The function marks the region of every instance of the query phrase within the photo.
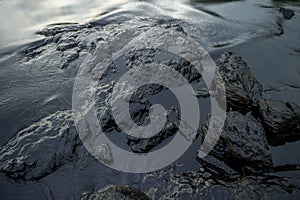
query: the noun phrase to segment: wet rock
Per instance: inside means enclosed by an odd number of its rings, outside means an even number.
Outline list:
[[[254,171],[267,171],[272,168],[273,164],[272,163],[271,154],[268,147],[263,126],[252,116],[248,114],[244,115],[238,112],[231,111],[227,113],[226,119],[222,133],[217,144],[214,148],[210,153],[210,155],[224,162],[232,168],[240,172],[248,173]],[[208,123],[214,123],[207,120],[202,127],[202,131],[204,135],[204,137],[207,132],[208,128]],[[204,158],[203,161],[206,162],[206,161],[211,162]]]
[[[60,111],[46,117],[19,132],[16,136],[9,140],[0,150],[0,171],[6,174],[7,176],[16,180],[34,180],[39,179],[55,171],[59,167],[67,162],[71,162],[77,159],[77,154],[76,156],[77,149],[81,144],[74,126],[72,111]]]
[[[210,95],[209,91],[207,91],[209,90],[205,88],[201,88],[198,90],[193,92],[192,95],[196,96],[198,98],[208,98]]]
[[[299,180],[293,178],[288,176],[284,177],[269,175],[262,175],[264,176],[248,177],[242,177],[238,179],[234,182],[229,184],[233,186],[232,189],[232,199],[296,199],[299,194]]]
[[[100,122],[103,131],[107,133],[110,132],[113,134],[123,133],[114,121],[111,109],[110,110],[112,99],[111,94],[117,81],[124,73],[133,68],[138,69],[146,68],[148,63],[162,63],[182,74],[188,81],[194,83],[201,80],[201,74],[188,62],[178,56],[160,49],[143,49],[138,45],[116,59],[115,60],[114,64],[110,64],[107,69],[102,75],[98,85],[101,89],[96,92],[96,108],[97,116]],[[160,144],[165,140],[175,134],[178,129],[180,117],[177,110],[179,104],[176,100],[176,96],[170,92],[167,88],[159,84],[148,84],[144,87],[140,87],[137,91],[143,91],[132,95],[129,101],[129,107],[131,118],[125,118],[133,121],[138,125],[146,125],[149,121],[149,110],[151,105],[158,104],[163,105],[167,112],[167,121],[163,129],[153,137],[145,139],[132,137],[127,135],[126,138],[131,151],[141,153],[148,152]],[[93,55],[93,61],[96,60],[98,62],[90,65],[90,69],[93,70],[97,69],[97,66],[101,66],[104,59],[102,56],[108,55],[125,47],[121,46],[127,44],[119,42],[117,47],[113,46],[110,48],[111,52],[106,52],[104,48],[98,48],[96,52]],[[131,94],[129,88],[125,88],[117,89],[119,94],[124,94],[124,96]],[[143,83],[149,83],[147,79],[148,75],[144,75],[139,78],[139,81],[144,80]],[[109,42],[105,40],[101,41],[102,46],[110,46]],[[176,32],[178,27],[168,27],[168,29],[175,28]],[[157,32],[150,33],[154,35],[153,37],[157,36]],[[149,70],[145,70],[150,73],[154,73],[153,70]],[[121,33],[119,36],[115,35],[115,37],[122,37]],[[170,99],[167,101],[163,100],[165,99]],[[171,82],[172,77],[169,77]]]
[[[260,99],[262,94],[262,88],[261,84],[257,82],[257,81],[251,72],[248,66],[244,60],[239,56],[237,56],[230,52],[226,52],[218,59],[216,63],[219,69],[219,71],[225,83],[227,102],[228,106],[227,107],[228,110],[233,110],[246,111],[251,109],[251,107],[256,105],[258,99]]]
[[[179,173],[173,170],[154,172],[145,176],[145,183],[151,183],[152,187],[149,191],[154,190],[153,199],[173,200],[180,199],[193,199],[191,200],[206,199],[208,200],[213,199],[296,199],[300,193],[300,189],[299,184],[300,180],[296,177],[288,174],[278,176],[273,174],[259,174],[255,176],[250,175],[250,176],[241,175],[229,176],[223,173],[223,171],[216,168],[213,170],[209,166],[205,165],[197,171],[192,170],[192,171],[179,172]],[[155,190],[157,183],[159,183],[159,190]]]
[[[66,68],[70,63],[74,61],[79,57],[79,53],[75,50],[66,50],[63,54],[64,59],[63,60],[63,64],[61,65],[61,69]]]
[[[43,44],[26,49],[22,51],[21,63],[25,65],[29,65],[32,69],[38,68],[42,70],[57,69],[65,69],[71,66],[78,67],[85,57],[85,53],[94,51],[91,44],[99,40],[97,31],[86,26],[80,25],[71,25],[67,26],[61,25],[57,25],[53,26],[49,26],[38,33],[47,36]],[[83,59],[78,59],[81,55]]]
[[[277,100],[266,99],[268,100],[260,100],[258,104],[258,112],[267,133],[267,138],[270,144],[277,145],[283,144],[289,142],[295,141],[300,139],[300,110],[299,106],[293,103],[285,102]]]
[[[179,121],[179,116],[178,111],[174,110],[176,109],[170,109],[172,110],[168,110],[167,119],[166,125],[164,127],[161,131],[154,136],[153,136],[149,138],[136,138],[131,136],[127,136],[128,141],[127,143],[130,147],[133,152],[138,153],[144,153],[148,152],[158,145],[160,144],[166,139],[172,136],[178,131]]]
[[[47,27],[37,32],[37,34],[43,35],[46,36],[54,36],[60,33],[64,33],[75,32],[86,28],[90,28],[89,27],[88,25],[70,24],[67,24],[64,23],[60,24],[54,24],[50,25]]]
[[[293,10],[288,9],[284,8],[279,8],[279,10],[283,15],[284,19],[290,20],[295,14]]]
[[[138,153],[143,153],[148,152],[158,145],[162,143],[166,139],[172,136],[177,132],[180,120],[180,115],[177,109],[173,107],[167,109],[167,116],[166,123],[162,130],[154,136],[147,138],[137,138],[126,134],[127,143],[131,151]],[[96,92],[96,108],[97,116],[100,122],[103,131],[109,134],[123,133],[117,125],[113,117],[110,104],[111,100],[111,93],[114,85],[106,85],[106,87],[100,87],[102,89]],[[134,122],[139,125],[143,125],[149,121],[149,111],[152,104],[147,97],[150,97],[145,94],[151,95],[159,93],[162,89],[162,87],[156,87],[152,85],[149,87],[145,87],[144,90],[137,90],[131,97],[129,102],[129,106],[131,117]]]
[[[146,194],[139,190],[135,188],[128,186],[111,185],[103,189],[97,191],[87,192],[82,195],[81,199],[84,200],[150,200],[150,199]]]
[[[71,37],[68,37],[70,38],[66,38],[65,40],[59,40],[57,48],[57,50],[62,51],[63,51],[73,48],[77,46],[77,42],[75,38]]]
[[[125,58],[126,64],[129,69],[135,67],[139,67],[148,63],[154,63],[152,62],[161,63],[174,69],[180,73],[190,82],[192,82],[200,79],[201,78],[201,74],[187,61],[183,59],[177,55],[172,54],[163,50],[155,49],[146,49],[140,50],[141,49],[136,49],[126,53]],[[177,28],[174,30],[178,31]]]
[[[202,159],[198,158],[197,159],[202,165],[206,170],[208,172],[213,173],[219,177],[221,179],[226,179],[226,178],[239,176],[239,172],[238,172],[229,166],[221,159],[214,155],[209,155]]]

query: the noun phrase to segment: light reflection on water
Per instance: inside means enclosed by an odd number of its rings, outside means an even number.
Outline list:
[[[7,45],[14,43],[19,43],[15,40],[23,40],[23,42],[33,37],[34,32],[49,24],[55,23],[72,22],[77,22],[82,23],[100,14],[108,12],[119,8],[126,3],[138,1],[136,0],[57,0],[2,0],[0,3],[0,46]],[[178,17],[182,19],[186,18],[186,11],[200,9],[205,1],[199,0],[151,0],[151,2],[167,11],[174,11],[171,17]],[[243,9],[243,13],[249,7],[243,6],[244,2],[254,3],[250,0],[247,1],[238,1],[233,3],[237,5],[231,8],[237,11],[242,5]],[[217,7],[211,6],[212,10],[216,9],[217,11],[222,13],[222,10],[228,9],[228,7]],[[253,9],[250,9],[249,13],[253,13]],[[147,0],[143,1],[146,2],[150,2]],[[219,0],[218,3],[223,2]],[[269,2],[269,0],[263,0]]]
[[[100,14],[106,13],[119,8],[123,5],[132,2],[139,2],[139,0],[4,0],[0,1],[0,46],[7,46],[15,43],[19,45],[22,40],[24,44],[28,39],[32,39],[34,32],[49,24],[68,22],[74,22],[83,23]],[[214,13],[229,19],[249,20],[250,19],[258,21],[266,16],[268,13],[260,12],[254,4],[259,4],[268,6],[272,6],[274,4],[278,4],[278,1],[264,0],[255,0],[237,1],[219,0],[212,1],[204,0],[144,0],[144,2],[151,2],[162,8],[166,11],[170,11],[172,17],[184,19],[187,17],[187,12],[193,12],[193,10],[207,10],[211,11],[210,14]],[[227,4],[220,5],[225,2]]]
[[[74,22],[79,22],[81,23],[90,19],[97,14],[106,12],[117,8],[126,3],[127,3],[133,0],[83,0],[25,0],[5,0],[0,2],[0,46],[5,45],[17,39],[29,39],[35,31],[51,23]]]

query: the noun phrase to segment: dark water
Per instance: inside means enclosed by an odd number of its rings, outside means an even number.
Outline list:
[[[158,16],[166,15],[175,19],[187,22],[190,26],[186,27],[191,36],[201,43],[210,53],[215,60],[225,51],[232,51],[244,58],[249,65],[257,80],[265,87],[265,97],[293,102],[300,105],[300,36],[300,1],[277,1],[273,0],[251,1],[210,1],[206,0],[178,1],[105,1],[101,0],[75,1],[67,0],[63,1],[15,0],[11,1],[3,0],[0,3],[0,98],[0,145],[3,145],[20,130],[29,126],[40,119],[59,110],[72,109],[72,89],[77,70],[76,66],[63,69],[51,67],[51,63],[42,63],[33,66],[29,64],[23,65],[22,54],[17,54],[20,50],[41,44],[43,37],[34,33],[50,24],[67,23],[84,23],[112,13],[121,10],[129,11],[133,14],[141,10],[149,15]],[[135,175],[114,171],[97,162],[88,161],[87,166],[82,169],[65,165],[39,181],[22,184],[17,184],[0,174],[0,195],[5,199],[77,199],[83,191],[104,187],[110,184],[129,184],[146,191],[153,187],[161,182],[150,181],[140,185],[144,175],[140,174]],[[299,154],[300,150],[299,141],[276,147],[271,148],[274,165],[300,164]],[[196,170],[202,166],[194,159],[200,141],[196,139],[195,143],[177,163],[184,165],[177,171]],[[289,8],[295,11],[295,16],[290,20],[284,20],[277,7]],[[203,26],[203,32],[193,31],[195,26]],[[207,199],[214,196],[214,192],[210,190]],[[222,194],[226,197],[226,191]]]

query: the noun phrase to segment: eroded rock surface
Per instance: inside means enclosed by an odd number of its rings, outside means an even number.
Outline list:
[[[30,180],[39,179],[55,171],[59,167],[67,162],[71,162],[77,159],[76,151],[81,143],[74,126],[72,111],[60,111],[44,118],[30,126],[22,130],[14,137],[9,140],[7,144],[0,149],[0,171],[5,173],[7,176],[16,180]]]
[[[103,189],[101,189],[97,191],[87,192],[82,195],[81,199],[84,200],[150,200],[150,199],[146,194],[139,190],[135,188],[128,186],[111,185]]]
[[[268,140],[271,144],[283,144],[286,142],[290,142],[295,141],[300,139],[300,110],[299,106],[293,103],[280,101],[278,100],[265,99],[259,101],[258,106],[259,111],[259,115],[265,128],[267,132],[267,136]]]
[[[262,94],[262,88],[261,84],[257,82],[257,81],[251,72],[248,66],[244,60],[239,56],[235,55],[230,52],[226,52],[218,59],[216,63],[219,69],[219,71],[225,83],[226,94],[227,98],[227,107],[229,111],[231,109],[234,110],[250,111],[251,107],[256,105],[258,99],[260,99]]]
[[[262,93],[263,89],[260,83],[255,78],[244,60],[239,56],[237,56],[230,52],[223,53],[220,59],[218,59],[216,63],[219,68],[221,75],[226,85],[226,90],[227,106],[228,110],[232,110],[244,113],[251,112],[258,118],[260,119],[267,133],[268,142],[273,145],[283,144],[287,142],[296,141],[300,139],[299,135],[300,109],[298,105],[290,102],[284,102],[276,100],[266,99],[262,98]]]
[[[207,200],[212,199],[296,199],[300,196],[299,178],[294,178],[288,175],[277,176],[273,174],[260,174],[253,176],[249,176],[233,174],[227,174],[219,168],[212,168],[211,166],[205,165],[197,171],[188,171],[181,173],[177,173],[173,171],[177,167],[167,169],[166,171],[162,171],[154,172],[145,176],[143,183],[152,183],[152,187],[147,194],[151,194],[151,198],[156,199],[170,200],[171,199],[190,199],[194,200],[203,199]]]
[[[244,115],[238,112],[231,111],[227,113],[223,131],[217,144],[211,153],[210,152],[211,156],[223,161],[232,168],[241,172],[242,171],[247,173],[248,170],[268,171],[268,169],[272,168],[272,161],[271,154],[268,147],[263,126],[252,116],[250,114]],[[202,128],[202,131],[205,137],[207,131],[208,123],[213,123],[206,121]],[[214,165],[219,165],[214,159],[209,157],[200,160],[206,162],[215,162]]]
[[[126,135],[127,144],[133,152],[138,153],[143,153],[148,152],[158,145],[162,143],[166,139],[172,136],[177,132],[180,120],[180,115],[177,108],[171,107],[167,109],[167,113],[166,124],[160,132],[153,136],[149,138],[138,138],[128,135]],[[100,122],[103,131],[108,134],[126,134],[117,125],[113,117],[110,104],[111,100],[111,93],[113,88],[113,84],[108,84],[96,93],[96,104],[97,116]],[[157,87],[153,86],[144,89],[143,91],[139,90],[131,96],[129,103],[129,108],[131,115],[132,120],[139,125],[143,125],[149,121],[149,111],[152,104],[147,97],[151,96],[158,93],[164,89],[162,86]]]

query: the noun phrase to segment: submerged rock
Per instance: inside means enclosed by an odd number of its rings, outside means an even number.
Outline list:
[[[300,108],[296,104],[292,103],[275,100],[268,99],[266,100],[260,100],[258,104],[258,109],[259,115],[265,128],[267,132],[267,138],[270,144],[276,145],[279,144],[283,144],[289,142],[295,141],[300,139]]]
[[[227,105],[228,110],[233,110],[246,111],[251,109],[251,107],[256,106],[257,100],[261,98],[262,93],[263,89],[260,83],[256,80],[245,61],[239,56],[237,56],[230,52],[226,52],[218,59],[216,63],[219,69],[219,71],[225,83],[226,94],[227,100]]]
[[[227,113],[226,120],[224,126],[223,131],[217,144],[212,151],[210,155],[224,162],[232,168],[240,172],[255,171],[267,171],[273,166],[272,161],[271,154],[268,147],[263,126],[252,116],[250,114],[244,115],[238,112],[231,111]],[[204,124],[202,128],[203,136],[205,136],[207,132],[208,127],[208,123],[214,123],[207,120]],[[205,162],[215,161],[208,156],[209,157],[199,160]],[[214,165],[218,165],[218,163],[211,163]]]
[[[288,9],[284,8],[279,8],[279,10],[283,15],[284,19],[290,20],[295,14],[293,10]]]
[[[39,179],[55,171],[59,167],[64,164],[72,161],[76,159],[76,152],[81,143],[74,126],[73,119],[73,115],[71,111],[60,111],[44,118],[30,126],[22,130],[14,137],[9,140],[6,145],[0,148],[0,171],[6,174],[7,176],[16,180],[30,180]]]
[[[101,189],[97,191],[87,192],[82,195],[81,199],[84,200],[150,200],[150,199],[146,194],[139,190],[135,188],[128,186],[111,185],[103,189]]]

